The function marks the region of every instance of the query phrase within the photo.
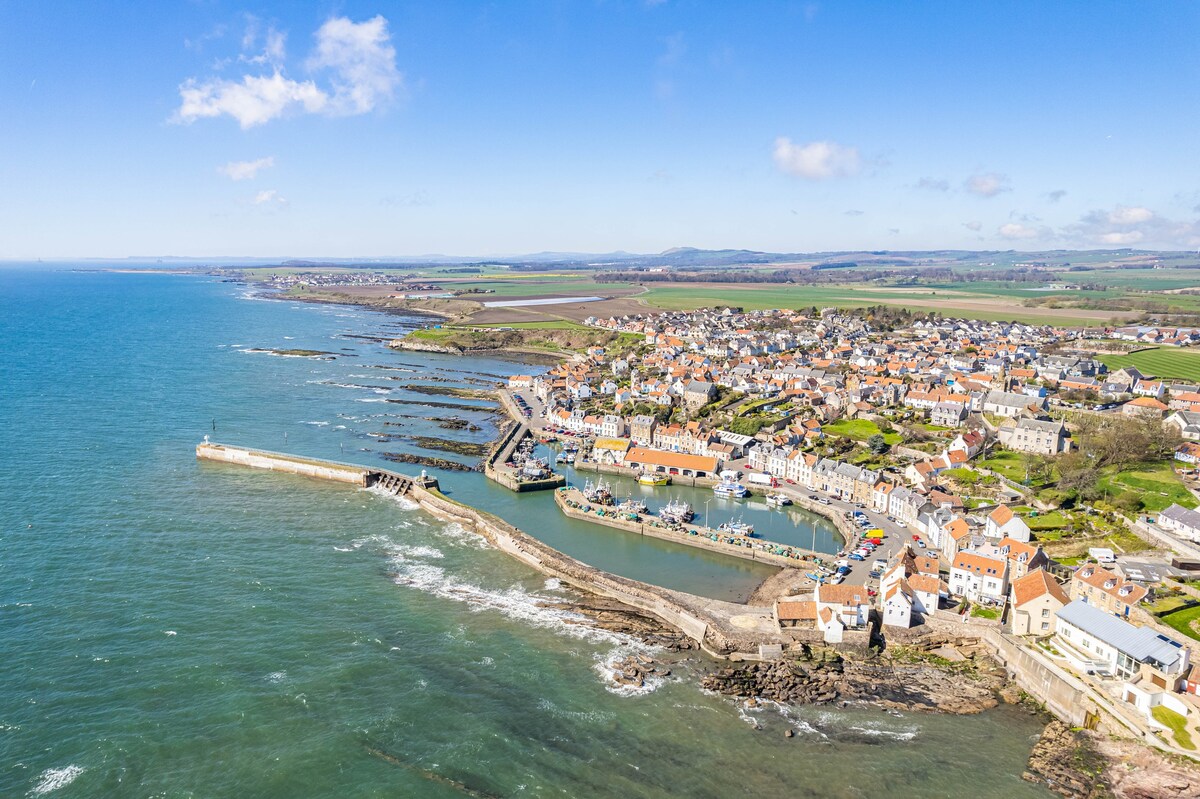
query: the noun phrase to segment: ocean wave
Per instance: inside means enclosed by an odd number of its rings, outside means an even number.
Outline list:
[[[73,764],[62,768],[48,769],[38,776],[38,780],[30,792],[34,796],[43,795],[70,785],[85,769]]]
[[[456,522],[452,522],[435,529],[435,533],[442,537],[453,540],[470,548],[482,550],[490,549],[492,547],[484,537],[470,530]]]
[[[301,424],[320,427],[329,426],[330,423],[327,421],[302,421]]]
[[[282,682],[286,679],[287,675],[286,671],[277,671],[269,674],[264,678],[267,682],[274,684],[278,684]]]

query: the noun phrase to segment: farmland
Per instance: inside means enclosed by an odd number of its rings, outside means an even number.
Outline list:
[[[1133,366],[1145,374],[1161,378],[1173,378],[1200,382],[1200,351],[1174,348],[1155,348],[1122,355],[1101,355],[1100,360],[1112,370]]]

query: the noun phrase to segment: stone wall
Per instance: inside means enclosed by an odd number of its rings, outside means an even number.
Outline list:
[[[314,460],[272,452],[233,447],[212,443],[201,443],[196,448],[197,459],[215,461],[333,481],[365,486],[368,469],[348,464]]]

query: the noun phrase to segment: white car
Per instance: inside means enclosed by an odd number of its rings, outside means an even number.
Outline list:
[[[830,584],[837,585],[843,582],[846,577],[842,574],[838,573],[833,576],[830,580]]]

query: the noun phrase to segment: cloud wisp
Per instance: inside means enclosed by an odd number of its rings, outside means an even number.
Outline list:
[[[861,159],[857,148],[843,145],[830,141],[816,141],[803,144],[797,144],[787,137],[778,137],[775,142],[773,152],[773,160],[780,170],[795,177],[816,181],[855,175],[861,170]]]
[[[984,198],[990,198],[1004,192],[1011,191],[1008,175],[993,172],[973,175],[967,178],[964,184],[964,189],[968,192]]]
[[[358,24],[345,17],[332,17],[315,32],[316,47],[305,63],[310,73],[328,75],[328,87],[319,86],[313,79],[298,81],[287,76],[283,69],[285,35],[269,29],[262,55],[242,59],[244,63],[273,67],[270,74],[244,75],[238,80],[211,78],[206,80],[188,79],[179,88],[181,102],[172,121],[186,124],[202,118],[233,117],[244,130],[261,125],[290,113],[322,114],[332,116],[347,116],[367,113],[391,100],[404,83],[395,63],[395,55],[385,17],[377,16]]]
[[[255,178],[259,171],[270,168],[274,166],[274,156],[270,156],[250,161],[232,161],[218,167],[217,171],[235,181],[249,180]]]

